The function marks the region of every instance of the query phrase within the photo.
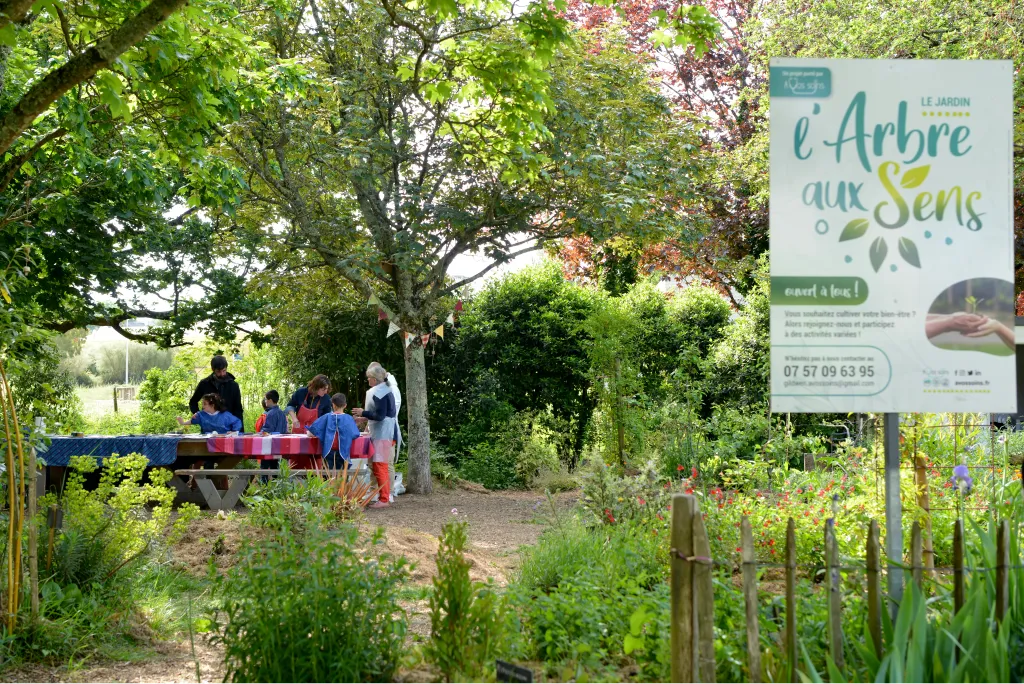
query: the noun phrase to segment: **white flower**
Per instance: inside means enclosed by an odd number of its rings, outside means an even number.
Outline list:
[[[458,515],[458,511],[457,508],[453,508],[452,507],[451,512],[453,515]]]

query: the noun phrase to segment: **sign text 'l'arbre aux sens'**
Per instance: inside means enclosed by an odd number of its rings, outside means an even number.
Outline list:
[[[1012,63],[1008,61],[947,61],[775,59],[770,70],[771,391],[773,412],[922,412],[957,411],[1016,412],[1012,208]]]

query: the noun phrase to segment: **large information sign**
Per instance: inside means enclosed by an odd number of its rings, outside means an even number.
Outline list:
[[[773,59],[770,71],[771,408],[778,412],[916,412],[961,411],[1016,412],[1012,214],[1012,63],[1008,61],[944,61]]]

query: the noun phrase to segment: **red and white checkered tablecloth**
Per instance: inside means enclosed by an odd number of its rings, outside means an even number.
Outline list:
[[[278,459],[283,456],[321,456],[322,450],[319,442],[316,438],[303,435],[265,435],[216,436],[207,439],[207,448],[210,452],[245,456],[255,460]],[[372,442],[368,437],[360,436],[352,444],[350,455],[354,458],[371,458],[375,452]]]

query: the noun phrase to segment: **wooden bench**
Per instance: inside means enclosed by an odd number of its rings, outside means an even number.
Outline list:
[[[247,487],[252,477],[257,476],[279,477],[282,471],[277,469],[183,469],[174,471],[175,476],[171,480],[180,497],[186,501],[199,504],[204,503],[212,510],[232,510]],[[211,480],[214,477],[224,477],[229,479],[228,489],[222,495]],[[198,489],[202,496],[201,500],[197,501],[193,492],[185,481],[178,476],[191,477],[195,479]],[[311,470],[293,469],[288,472],[289,476],[305,477],[308,473],[315,472]]]

